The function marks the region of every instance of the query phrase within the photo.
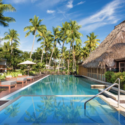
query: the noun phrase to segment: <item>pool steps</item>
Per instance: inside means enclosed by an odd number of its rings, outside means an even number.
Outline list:
[[[105,85],[91,85],[91,88],[94,89],[98,89],[100,93],[102,91],[104,91],[102,90],[109,86]],[[110,97],[115,100],[118,101],[118,99],[117,95],[115,95],[112,93],[108,91],[105,91],[104,94],[109,97]],[[123,101],[125,102],[125,95],[120,95],[120,101],[124,102]]]
[[[90,80],[95,81],[103,85],[106,85],[107,88],[109,86],[113,84],[111,83],[99,80],[89,77],[82,75],[83,78],[86,78]],[[125,91],[121,89],[120,88],[120,93],[121,93],[125,94]],[[114,87],[112,87],[112,90],[118,91],[118,89]]]

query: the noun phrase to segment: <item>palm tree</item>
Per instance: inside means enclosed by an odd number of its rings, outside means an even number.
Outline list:
[[[44,21],[40,19],[39,21],[39,16],[38,18],[35,14],[34,18],[29,20],[29,21],[32,25],[25,27],[24,30],[25,31],[29,30],[29,32],[27,32],[25,37],[29,36],[31,32],[34,36],[34,41],[33,39],[32,49],[30,54],[30,58],[31,58],[33,50],[35,40],[36,34],[36,30],[39,34],[42,29],[46,29],[46,26],[45,25],[41,25],[41,22]]]
[[[14,41],[16,43],[18,44],[20,39],[19,40],[19,35],[16,30],[12,29],[9,29],[9,32],[5,32],[4,35],[6,36],[2,39],[6,40],[10,40],[9,41],[11,44],[11,55],[13,51],[12,45]]]
[[[15,22],[15,19],[11,17],[7,17],[2,14],[6,11],[13,11],[11,12],[16,11],[14,7],[12,5],[8,4],[3,4],[2,0],[0,0],[0,23],[1,25],[6,27],[7,25],[8,27],[8,23],[11,22]]]
[[[71,25],[67,22],[63,23],[62,22],[62,27],[60,33],[60,37],[61,35],[60,39],[62,42],[62,46],[61,59],[59,62],[59,66],[60,68],[60,64],[62,59],[63,50],[66,39],[67,40],[69,32],[69,25]],[[59,68],[58,71],[59,73]]]
[[[66,50],[63,56],[64,56],[64,58],[68,68],[68,75],[69,73],[69,64],[70,60],[69,62],[70,59],[69,52],[70,51]]]
[[[73,46],[73,70],[74,68],[74,60],[75,62],[74,58],[75,60],[74,46],[74,42],[76,42],[76,44],[82,43],[81,39],[79,38],[82,36],[83,36],[79,31],[79,30],[81,27],[82,26],[78,25],[76,21],[70,21],[70,31],[69,35],[70,39],[69,42],[70,40],[72,44]],[[75,69],[76,71],[76,66]],[[71,41],[71,40],[72,40],[73,41]]]
[[[65,56],[67,49],[66,47],[63,47],[63,52],[62,54],[63,64],[65,60]]]
[[[59,37],[61,36],[59,36],[60,32],[58,27],[56,28],[53,27],[54,39],[53,49],[51,55],[49,62],[49,67],[51,65],[51,61],[53,56],[54,51],[56,47],[57,41],[60,45]]]
[[[97,37],[98,36],[93,33],[95,32],[90,33],[90,36],[87,35],[87,39],[89,40],[85,41],[86,46],[89,47],[90,51],[90,52],[96,49],[96,48],[99,44],[98,40],[99,42],[100,40],[101,39],[96,39]]]
[[[46,50],[47,52],[47,47],[51,45],[48,44],[52,43],[53,39],[53,34],[52,36],[51,31],[48,30],[47,32],[47,29],[42,29],[44,30],[40,30],[39,34],[36,36],[39,37],[37,41],[40,42],[38,41],[42,41],[41,44],[44,49],[43,49],[46,54],[46,57],[47,55]],[[46,65],[47,63],[47,57],[46,58]],[[42,54],[43,54],[43,53],[42,52]],[[43,58],[43,55],[42,56]]]
[[[81,53],[80,54],[83,60],[83,61],[88,57],[90,52],[89,53],[89,48],[86,46],[81,49]]]
[[[53,54],[54,62],[54,68],[55,70],[56,66],[57,59],[59,59],[60,52],[58,48],[56,47]]]
[[[41,62],[42,64],[42,60],[43,56],[42,57],[43,53],[42,55],[43,52],[41,48],[42,47],[38,47],[36,51],[37,53],[41,55]]]

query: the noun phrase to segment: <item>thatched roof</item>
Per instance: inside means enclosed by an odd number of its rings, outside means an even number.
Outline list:
[[[116,26],[115,28],[106,38],[99,46],[96,50],[91,53],[88,58],[84,61],[83,66],[89,68],[89,67],[93,68],[102,67],[106,65],[109,67],[113,67],[115,64],[115,60],[122,59],[120,58],[125,58],[125,21],[123,21],[123,22]]]

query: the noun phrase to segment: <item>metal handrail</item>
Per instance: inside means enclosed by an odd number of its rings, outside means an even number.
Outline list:
[[[86,105],[89,101],[93,99],[107,90],[111,89],[113,86],[118,85],[118,109],[120,105],[120,80],[121,79],[117,78],[113,85],[110,86],[99,93],[88,100],[84,103],[84,109],[86,109]],[[118,83],[115,82],[119,81],[118,82]]]

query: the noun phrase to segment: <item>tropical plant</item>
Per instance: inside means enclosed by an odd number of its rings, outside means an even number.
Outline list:
[[[3,58],[7,59],[7,66],[11,67],[12,66],[14,70],[16,70],[14,69],[18,66],[18,62],[19,63],[23,60],[22,55],[23,52],[22,51],[18,49],[18,44],[16,43],[12,43],[13,52],[11,55],[11,46],[9,42],[5,42],[2,48],[2,50]]]
[[[60,39],[60,32],[58,27],[54,28],[53,26],[54,39],[54,42],[52,51],[51,56],[49,62],[49,67],[51,65],[51,61],[53,56],[54,51],[56,47],[57,43],[60,44],[59,37]]]
[[[34,36],[34,41],[33,39],[32,49],[30,54],[30,58],[31,58],[33,50],[35,39],[36,35],[36,31],[40,34],[42,33],[40,31],[47,28],[46,27],[45,25],[41,25],[41,22],[44,21],[40,19],[39,21],[39,16],[38,18],[35,14],[34,18],[29,20],[29,21],[32,25],[25,27],[24,30],[25,31],[29,30],[29,32],[27,32],[25,37],[29,36],[31,32]]]
[[[42,51],[41,47],[38,47],[36,51],[37,55],[40,55],[41,59],[41,63],[42,63],[43,53],[43,49]]]
[[[47,29],[43,29],[45,30],[41,30],[39,34],[36,36],[39,37],[37,41],[40,42],[38,41],[42,41],[41,44],[41,48],[42,46],[44,53],[45,51],[46,57],[46,66],[47,64],[47,50],[51,48],[52,47],[53,35],[52,36],[51,31],[47,31]],[[42,52],[42,54],[43,54],[43,53]],[[43,55],[42,56],[43,58]]]
[[[12,29],[9,29],[9,32],[5,32],[4,35],[6,36],[2,39],[6,40],[10,40],[9,41],[11,44],[11,55],[13,51],[12,43],[14,42],[18,44],[19,44],[19,39],[20,41],[19,36],[19,35],[16,30]]]
[[[86,46],[81,49],[81,53],[80,54],[83,61],[88,57],[90,52],[88,47]]]
[[[72,45],[73,51],[72,50],[73,56],[73,71],[75,69],[76,71],[76,66],[74,69],[75,55],[74,48],[74,44],[76,41],[76,44],[81,44],[82,42],[80,38],[82,36],[83,36],[79,31],[79,30],[81,27],[82,26],[78,25],[76,21],[72,21],[71,19],[70,24],[70,26],[69,33],[67,41],[68,43],[70,41]]]
[[[89,35],[87,35],[87,39],[89,40],[85,41],[86,46],[89,48],[90,52],[91,52],[96,49],[96,48],[99,44],[98,40],[99,42],[100,40],[101,39],[97,39],[97,35],[93,34],[95,33],[94,32],[90,33],[90,37]]]
[[[7,17],[3,15],[4,12],[8,11],[12,11],[12,12],[17,10],[10,4],[3,4],[3,2],[4,1],[0,0],[0,25],[5,26],[5,27],[9,25],[8,23],[11,22],[15,22],[15,19],[11,17]]]
[[[54,62],[54,71],[56,67],[57,66],[58,60],[60,56],[60,52],[58,48],[56,47],[53,54]]]
[[[69,73],[69,68],[70,64],[68,63],[70,63],[70,59],[71,59],[69,55],[69,51],[67,49],[64,53],[63,51],[63,57],[65,60],[65,65],[66,63],[65,67],[68,67],[68,75]]]
[[[63,23],[62,22],[62,27],[60,27],[61,31],[60,29],[60,41],[62,41],[62,46],[61,59],[59,60],[59,64],[58,73],[59,71],[60,65],[62,58],[63,51],[64,45],[68,37],[69,29],[69,23],[67,22]]]

